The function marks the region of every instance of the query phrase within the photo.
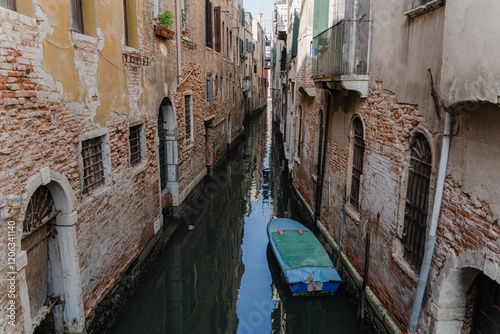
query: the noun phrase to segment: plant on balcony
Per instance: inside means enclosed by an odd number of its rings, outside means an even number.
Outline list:
[[[247,55],[245,53],[241,53],[240,56],[241,61],[244,61],[248,59]]]
[[[154,26],[155,33],[158,37],[159,36],[163,37],[167,39],[173,39],[175,35],[174,31],[170,29],[169,29],[173,22],[174,17],[172,12],[168,10],[167,10],[162,13],[158,15],[157,19],[154,20],[158,23],[158,24]]]
[[[251,80],[251,76],[249,75],[248,75],[244,77],[243,80]]]
[[[158,15],[158,23],[162,26],[167,27],[165,28],[170,28],[170,27],[173,23],[174,16],[172,12],[168,10],[165,10],[164,12]]]
[[[183,33],[184,37],[188,37],[189,35],[189,30],[185,30],[187,29],[185,28],[187,19],[186,18],[186,14],[184,10],[185,9],[181,9],[181,20],[183,29]]]

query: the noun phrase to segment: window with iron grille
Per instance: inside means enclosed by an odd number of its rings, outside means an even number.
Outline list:
[[[324,120],[323,111],[324,110],[320,109],[318,115],[317,126],[318,124],[318,132],[317,153],[316,158],[314,162],[314,166],[313,171],[314,175],[319,176],[319,172],[321,165],[323,151],[324,129]],[[285,93],[285,97],[287,96]]]
[[[167,180],[166,153],[166,149],[165,144],[166,134],[164,122],[163,112],[160,107],[158,116],[157,127],[159,143],[158,151],[159,151],[160,178],[161,190],[162,192],[166,187]]]
[[[193,136],[192,119],[193,121],[192,106],[192,95],[185,95],[184,98],[184,103],[185,125],[185,137],[186,141],[188,141],[192,140]]]
[[[142,125],[136,125],[138,126],[133,126],[129,128],[129,134],[130,156],[130,165],[133,166],[138,165],[142,161],[141,139]]]
[[[416,269],[420,268],[424,253],[427,222],[430,182],[432,170],[432,158],[431,149],[426,137],[422,134],[418,134],[415,139],[412,146],[407,189],[404,221],[403,242],[405,247],[404,256],[412,266]]]
[[[82,142],[82,151],[81,151],[83,162],[83,193],[86,194],[91,193],[95,189],[105,184],[105,175],[103,161],[103,148],[104,136],[100,136]]]
[[[360,119],[356,117],[353,121],[352,137],[353,143],[352,160],[351,183],[350,202],[358,211],[360,208],[360,203],[359,205],[360,197],[361,181],[363,165],[363,159],[365,147],[364,140],[364,136],[363,127],[362,123]]]
[[[84,32],[83,15],[82,4],[82,0],[73,0],[71,1],[72,5],[72,29],[78,32],[83,34]]]

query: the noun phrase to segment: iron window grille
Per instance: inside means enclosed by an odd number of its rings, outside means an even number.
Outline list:
[[[417,270],[421,265],[424,253],[427,222],[430,182],[432,169],[432,157],[430,145],[423,134],[418,134],[412,147],[407,189],[404,224],[403,241],[405,249],[404,254],[409,263]]]
[[[298,116],[298,129],[297,142],[296,140],[297,146],[297,158],[300,158],[301,152],[302,134],[302,109],[300,106]],[[262,83],[262,80],[261,81]]]
[[[103,146],[103,136],[87,140],[82,142],[83,171],[83,193],[88,194],[105,183],[105,179],[103,161],[102,144]]]
[[[353,206],[358,210],[360,209],[360,203],[359,205],[360,197],[361,180],[363,165],[363,159],[365,147],[364,143],[363,132],[363,126],[361,121],[359,118],[355,118],[353,122],[353,147],[352,169],[351,186],[350,201]]]
[[[31,198],[26,210],[25,218],[23,224],[23,230],[22,239],[32,234],[54,218],[57,214],[54,202],[49,189],[45,186],[40,186],[35,192]]]
[[[317,159],[316,164],[314,170],[314,174],[319,177],[319,173],[322,159],[323,147],[324,126],[323,116],[323,112],[320,108],[319,115],[319,127],[318,148]]]
[[[185,123],[185,139],[188,141],[192,139],[192,95],[185,95],[184,98],[184,103]]]
[[[130,164],[131,166],[135,166],[139,164],[140,163],[142,159],[141,144],[141,135],[142,125],[138,125],[136,126],[130,127],[129,132],[130,157]]]

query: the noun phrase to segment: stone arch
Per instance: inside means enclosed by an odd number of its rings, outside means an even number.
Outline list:
[[[454,250],[450,250],[442,268],[433,285],[431,293],[431,328],[433,333],[445,334],[452,333],[460,333],[465,318],[466,308],[466,295],[478,274],[482,273],[498,283],[500,283],[500,265],[488,257],[483,251],[475,250],[476,251],[468,250],[463,252],[457,256]]]
[[[360,113],[356,112],[352,117],[349,122],[349,133],[352,131],[355,119],[359,119],[361,122],[363,130],[363,140],[367,141],[366,140],[366,128],[367,130],[366,124],[364,119]]]
[[[159,106],[157,128],[159,151],[158,158],[160,173],[160,188],[162,192],[167,188],[174,197],[179,195],[178,174],[178,166],[179,162],[178,153],[178,132],[175,108],[170,98],[165,97]]]
[[[25,216],[31,198],[40,187],[44,186],[48,188],[53,199],[56,212],[54,227],[57,233],[51,238],[48,250],[48,255],[52,272],[51,279],[52,295],[60,297],[64,304],[64,308],[60,305],[54,307],[53,312],[55,320],[66,324],[70,332],[80,332],[84,330],[85,320],[78,253],[76,226],[78,215],[76,208],[76,197],[66,176],[45,167],[27,181],[23,195],[23,205],[17,220],[17,230],[22,233]],[[21,236],[17,241],[18,254],[16,258],[17,270],[17,275],[19,282],[19,295],[24,327],[30,333],[36,320],[31,318],[31,310],[26,273],[26,267],[33,264],[28,263],[28,256],[27,251],[21,248]]]

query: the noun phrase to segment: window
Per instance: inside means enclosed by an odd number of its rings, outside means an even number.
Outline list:
[[[206,89],[207,93],[205,94],[207,95],[206,100],[207,105],[209,105],[209,106],[213,104],[213,78],[211,73],[208,73],[207,76],[206,81],[207,79],[206,86],[207,86]]]
[[[135,48],[138,48],[138,44],[137,21],[137,15],[136,0],[124,0],[124,27],[125,45]]]
[[[233,39],[233,35],[231,30],[229,33],[230,47],[230,60],[232,64],[234,61]]]
[[[226,96],[227,100],[229,100],[230,93],[228,92],[230,92],[229,85],[229,80],[230,79],[226,78],[226,90],[227,94],[226,92],[227,98]]]
[[[257,65],[254,65],[254,73],[257,74]]]
[[[138,126],[133,126],[129,128],[129,134],[130,156],[130,166],[135,166],[141,163],[142,159],[142,139],[141,141],[142,133],[142,125],[136,125]]]
[[[219,81],[218,76],[216,76],[215,83],[214,94],[215,98],[214,99],[214,103],[217,103],[219,87]]]
[[[364,149],[365,151],[364,138],[363,125],[360,119],[357,116],[353,121],[350,137],[351,143],[351,175],[350,194],[349,199],[351,205],[358,210],[360,209],[360,194],[363,163]]]
[[[232,90],[233,104],[232,102],[234,108],[235,104],[235,87],[233,86]]]
[[[82,7],[82,0],[72,0],[72,29],[83,34],[84,32],[83,18]]]
[[[205,27],[206,31],[205,30],[206,36],[206,46],[210,48],[213,48],[213,38],[212,17],[212,3],[208,0],[206,0],[206,23]]]
[[[83,159],[83,193],[88,194],[97,188],[104,184],[105,180],[103,160],[103,149],[104,135],[83,141],[81,154]]]
[[[220,79],[220,84],[221,92],[220,101],[223,102],[224,98],[224,82],[222,76]]]
[[[221,8],[221,6],[214,7],[214,16],[215,36],[215,51],[220,52],[221,52],[222,47],[221,24]]]
[[[404,256],[415,269],[420,268],[424,253],[426,232],[430,184],[432,169],[432,156],[430,146],[426,138],[423,134],[419,133],[415,138],[411,150],[410,165],[409,169],[404,221],[403,239],[404,249]]]
[[[185,137],[186,141],[192,141],[193,137],[193,122],[192,101],[192,95],[185,95],[184,98],[184,107],[185,129]]]
[[[0,0],[0,7],[4,7],[9,9],[15,11],[17,10],[16,5],[16,0]]]
[[[95,23],[95,3],[92,1],[75,0],[71,0],[71,29],[79,33],[84,34],[91,36],[95,36],[96,32]],[[126,8],[126,0],[124,0],[124,11],[125,16],[127,15]]]

